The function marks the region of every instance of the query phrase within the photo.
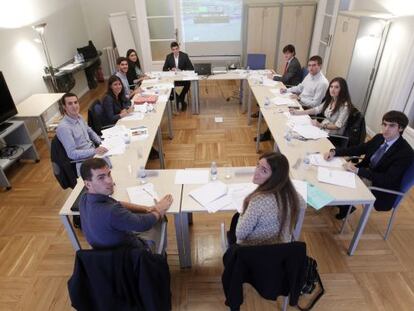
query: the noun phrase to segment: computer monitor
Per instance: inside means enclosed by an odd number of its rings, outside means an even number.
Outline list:
[[[12,124],[11,123],[3,122],[5,121],[13,116],[17,114],[17,110],[15,104],[3,75],[3,74],[0,70],[0,132],[2,132],[8,127]]]

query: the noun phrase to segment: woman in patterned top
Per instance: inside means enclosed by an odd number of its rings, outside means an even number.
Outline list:
[[[325,130],[329,133],[332,134],[342,135],[345,129],[349,115],[353,108],[346,80],[340,77],[335,77],[330,83],[323,102],[318,106],[311,109],[300,111],[292,109],[291,108],[290,113],[296,115],[315,115],[323,113],[325,119],[321,122],[314,120],[312,120],[313,125]]]
[[[257,245],[283,243],[292,241],[292,235],[294,226],[299,213],[299,208],[305,208],[306,204],[296,191],[289,177],[289,164],[287,158],[282,154],[273,152],[261,156],[257,165],[253,178],[253,183],[258,184],[257,189],[247,196],[243,205],[243,211],[239,217],[236,229],[236,233],[237,243],[241,245]]]

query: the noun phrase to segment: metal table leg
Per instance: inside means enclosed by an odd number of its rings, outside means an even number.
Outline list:
[[[360,218],[358,226],[355,232],[352,240],[348,249],[348,255],[352,256],[354,253],[359,242],[361,235],[362,235],[367,222],[371,211],[373,207],[373,203],[371,204],[366,204],[365,203],[363,212]]]
[[[199,93],[199,81],[197,80],[192,80],[191,83],[191,98],[192,114],[199,114],[200,112]]]
[[[173,139],[174,135],[173,136],[172,119],[172,102],[169,100],[168,99],[167,106],[167,110],[168,126],[168,130],[169,134],[168,135],[169,139]]]
[[[252,110],[251,104],[252,106],[252,92],[249,88],[248,90],[248,98],[247,107],[248,121],[248,125],[251,125],[251,118],[252,120],[251,116]]]
[[[190,268],[192,264],[191,261],[191,250],[190,245],[189,228],[189,224],[188,213],[182,213],[175,214],[174,218],[175,222],[176,235],[180,266],[182,268]]]
[[[263,116],[262,115],[261,111],[259,109],[259,114],[257,128],[256,145],[256,153],[259,153],[260,139],[260,128]]]
[[[81,249],[81,246],[78,239],[75,231],[71,223],[68,215],[61,215],[60,217],[62,222],[64,225],[70,240],[75,251],[77,251]]]
[[[43,116],[39,116],[37,119],[37,121],[40,127],[44,138],[47,146],[50,152],[51,148],[51,144],[49,140],[47,131],[46,126],[42,117]]]
[[[161,128],[159,125],[157,132],[157,141],[158,149],[160,164],[161,169],[165,169],[165,165],[163,149],[162,137]]]

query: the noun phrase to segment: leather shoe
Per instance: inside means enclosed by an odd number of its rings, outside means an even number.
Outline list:
[[[347,214],[349,206],[338,206],[339,210],[335,217],[336,219],[341,220],[345,218]],[[352,214],[356,209],[353,205],[351,208],[350,214]]]
[[[266,131],[265,133],[261,134],[260,133],[259,140],[260,142],[267,141],[271,140],[271,137],[270,132]],[[255,136],[254,141],[257,141],[257,137],[256,138]]]
[[[150,154],[149,155],[149,159],[152,160],[159,159],[159,154],[158,150],[154,149],[156,148],[151,148]]]
[[[254,118],[258,118],[259,116],[259,112],[258,111],[256,112],[251,114],[251,117]]]

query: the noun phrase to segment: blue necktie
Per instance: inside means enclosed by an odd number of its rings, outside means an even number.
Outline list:
[[[371,167],[375,167],[381,159],[385,152],[386,152],[388,145],[385,141],[385,143],[379,147],[377,150],[372,156],[370,160],[371,164]]]

